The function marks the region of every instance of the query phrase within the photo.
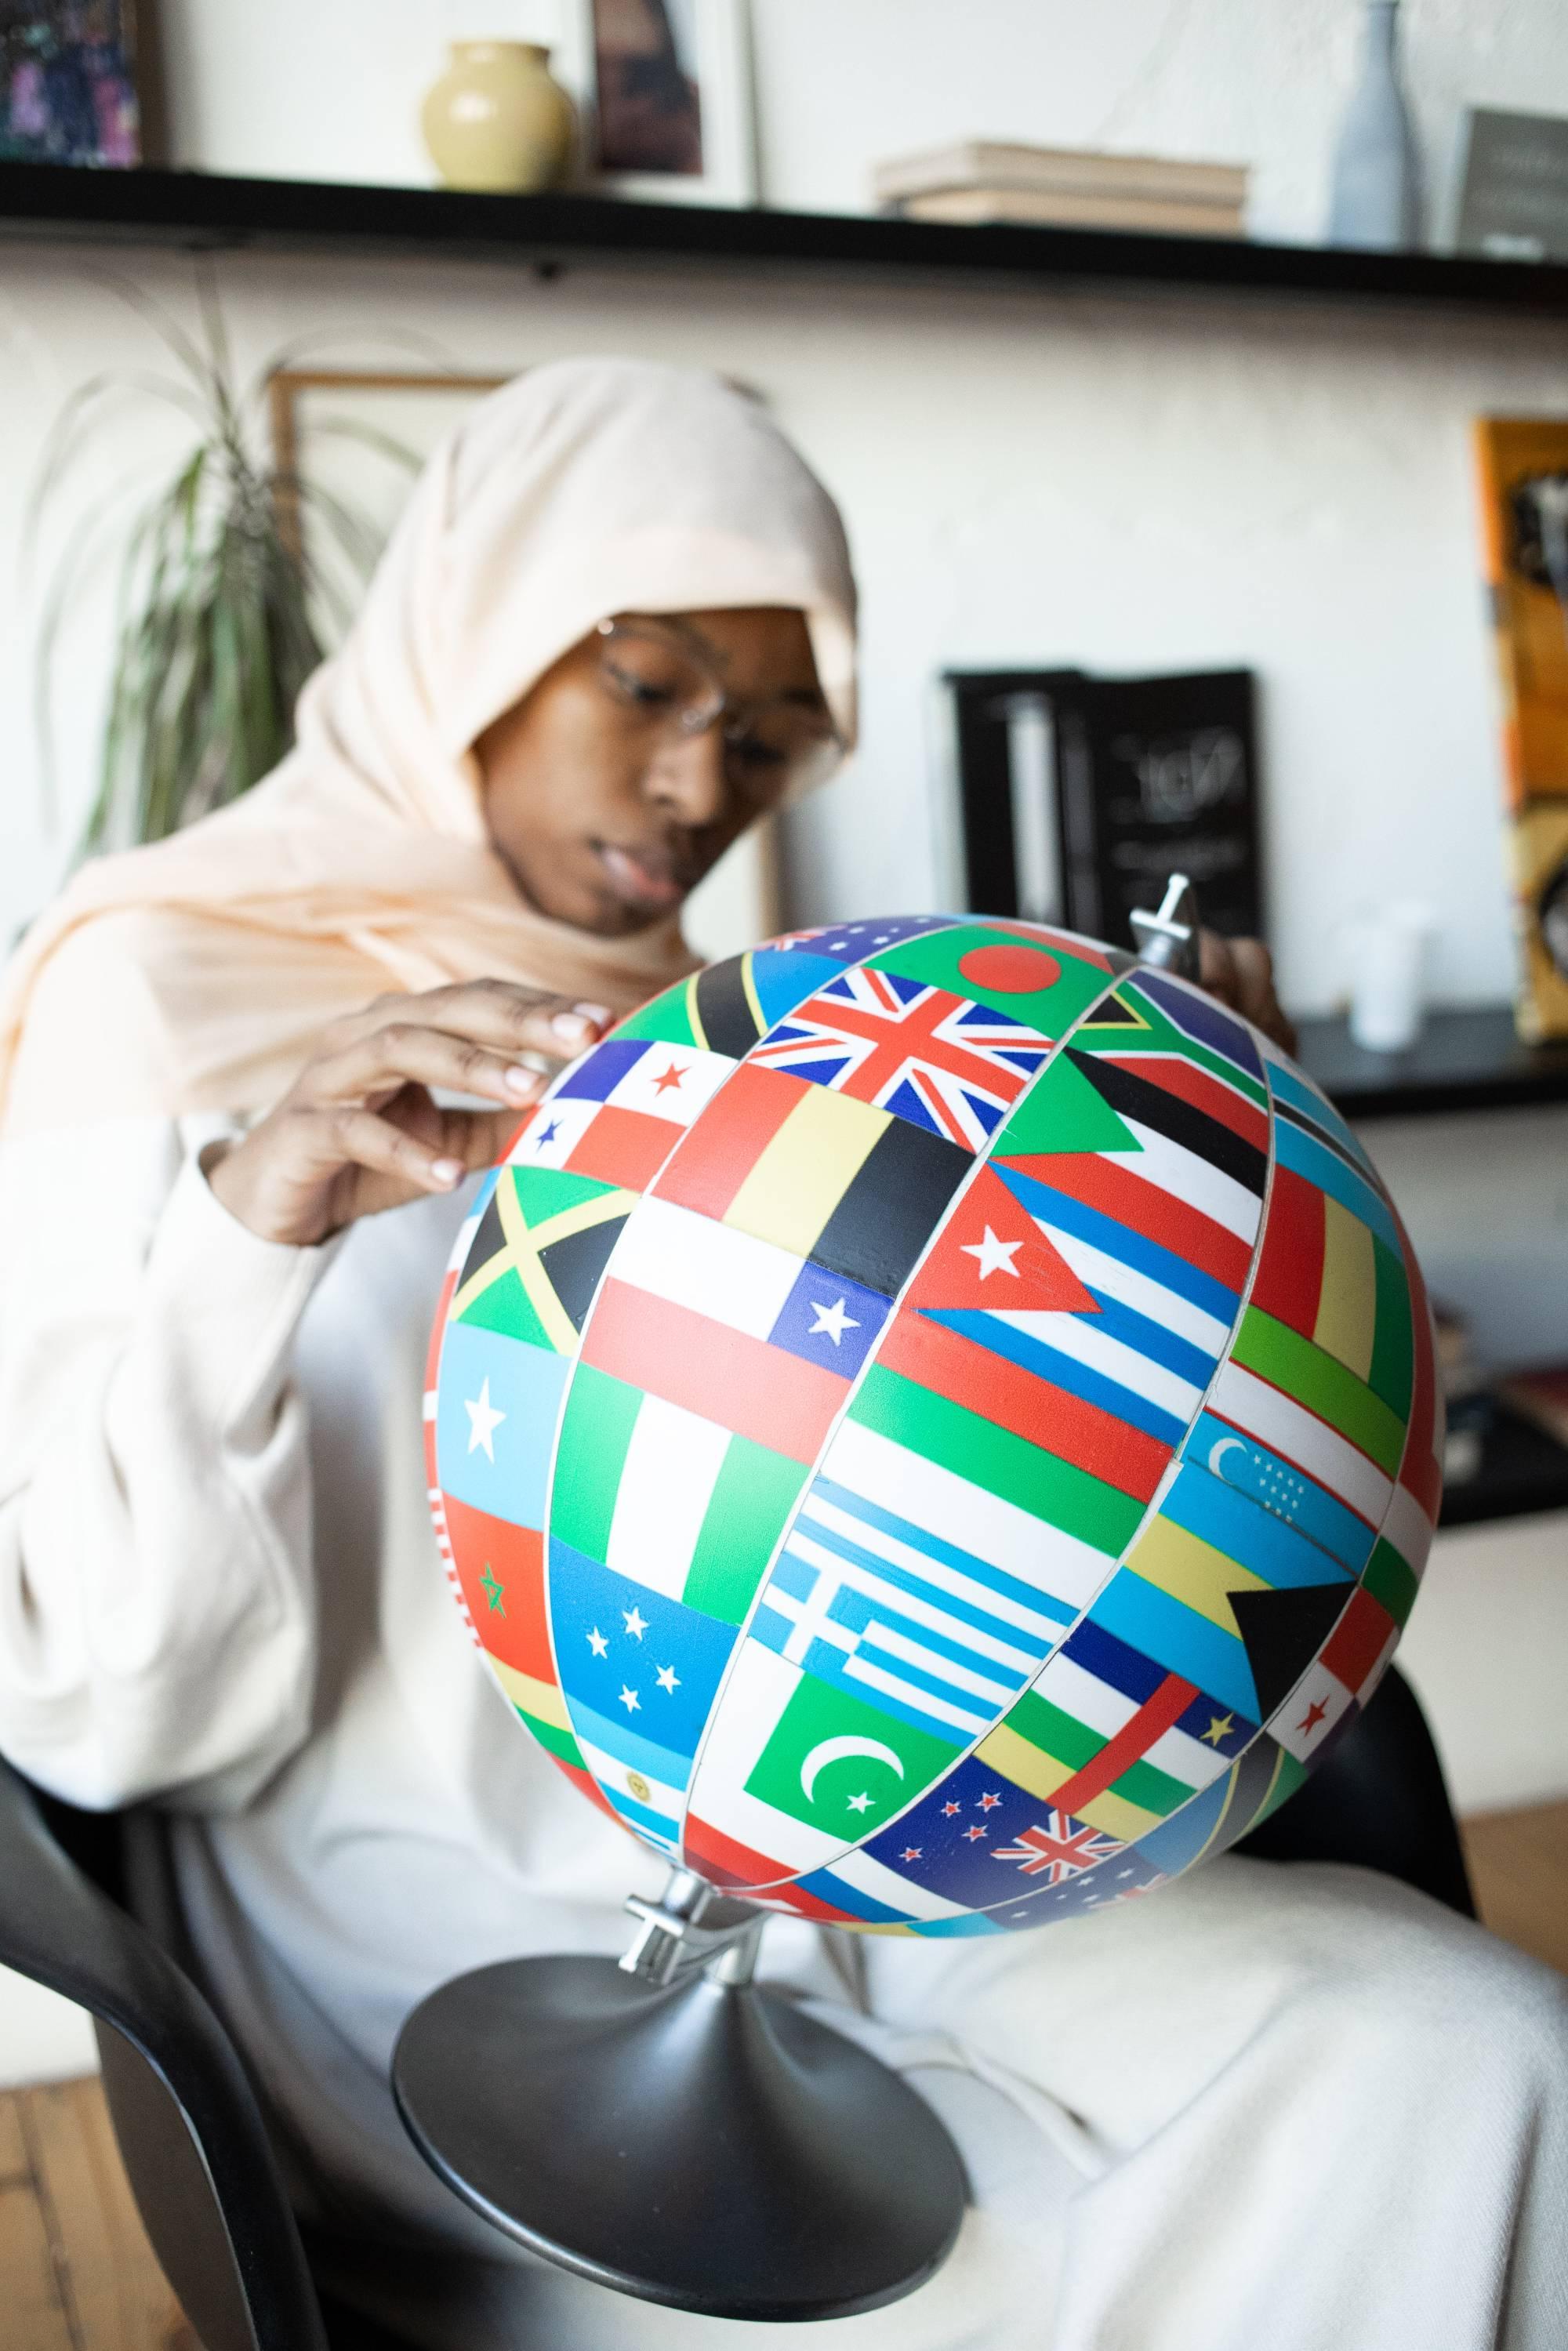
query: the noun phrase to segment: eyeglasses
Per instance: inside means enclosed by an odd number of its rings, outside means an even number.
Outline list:
[[[637,617],[603,621],[598,626],[600,683],[615,704],[654,741],[679,745],[721,726],[726,775],[733,789],[748,806],[765,809],[820,780],[841,757],[842,744],[825,705],[816,693],[788,694],[750,701],[734,700],[700,640],[674,622]]]

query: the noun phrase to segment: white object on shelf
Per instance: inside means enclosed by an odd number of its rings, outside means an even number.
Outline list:
[[[1354,973],[1349,1025],[1351,1037],[1357,1045],[1378,1052],[1406,1050],[1418,1037],[1424,1017],[1425,968],[1428,944],[1436,926],[1430,910],[1415,901],[1394,902],[1357,926],[1354,940]]]

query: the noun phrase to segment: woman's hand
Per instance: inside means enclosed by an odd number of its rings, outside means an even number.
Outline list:
[[[296,1246],[318,1245],[356,1219],[428,1194],[449,1192],[468,1171],[491,1165],[549,1077],[517,1059],[525,1052],[559,1064],[576,1056],[601,1034],[612,1017],[604,1007],[539,995],[498,980],[486,980],[415,994],[389,994],[333,1024],[289,1091],[248,1134],[206,1164],[210,1187],[225,1207],[261,1238]],[[433,1087],[487,1098],[506,1106],[492,1110],[443,1109],[432,1099]]]
[[[1200,931],[1200,983],[1203,988],[1258,1027],[1285,1051],[1294,1054],[1297,1045],[1296,1029],[1281,1007],[1275,992],[1271,957],[1266,946],[1251,938],[1227,939],[1206,929]]]

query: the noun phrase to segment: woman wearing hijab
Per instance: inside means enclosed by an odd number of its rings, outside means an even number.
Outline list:
[[[686,968],[679,901],[745,824],[819,778],[853,736],[853,581],[833,505],[761,410],[708,376],[621,361],[549,366],[489,400],[431,462],[344,646],[302,697],[297,751],[244,801],[170,841],[89,867],[32,932],[0,997],[0,1747],[37,1782],[89,1807],[149,1802],[165,1875],[167,1924],[247,2054],[321,2273],[411,2345],[585,2351],[753,2340],[747,2329],[632,2303],[527,2257],[459,2205],[410,2148],[387,2088],[392,2043],[417,2001],[455,1973],[524,1952],[619,1950],[626,1891],[657,1892],[660,1865],[575,1795],[509,1718],[436,1572],[419,1438],[427,1326],[469,1188],[559,1061]],[[915,2351],[1131,2351],[1556,2349],[1568,2322],[1568,2004],[1557,1978],[1408,1888],[1367,1872],[1225,1856],[1145,1902],[987,1943],[898,1945],[775,1921],[763,1961],[925,2089],[963,2149],[975,2199],[949,2262],[905,2303],[831,2325],[831,2339]],[[1268,1017],[1266,966],[1243,956],[1219,984]]]

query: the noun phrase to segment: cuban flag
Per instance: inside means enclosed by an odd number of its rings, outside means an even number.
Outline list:
[[[1048,1055],[1049,1042],[1029,1025],[1003,1012],[887,970],[859,967],[832,980],[772,1029],[749,1057],[752,1061],[840,1092],[893,1113],[971,1151],[981,1151]]]

